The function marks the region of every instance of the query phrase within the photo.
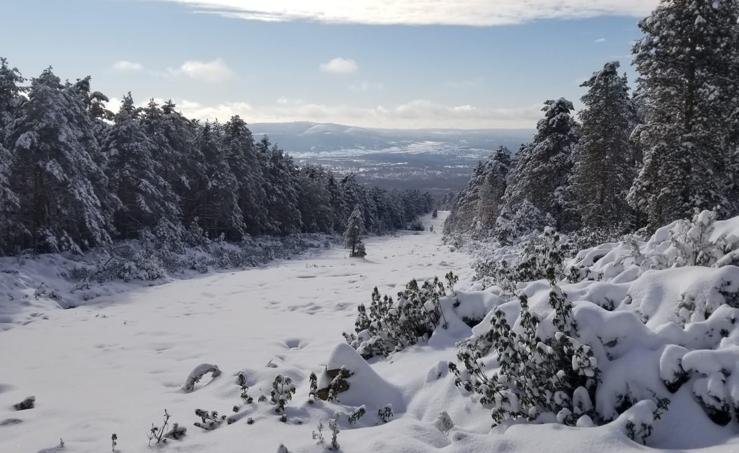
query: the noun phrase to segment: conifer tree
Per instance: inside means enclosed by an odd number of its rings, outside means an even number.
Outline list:
[[[163,172],[161,162],[155,159],[156,149],[155,145],[147,135],[139,120],[139,110],[135,106],[130,92],[123,99],[119,112],[115,116],[115,122],[108,132],[103,144],[103,151],[108,161],[107,173],[110,180],[110,188],[121,202],[120,209],[115,212],[114,221],[119,234],[125,238],[136,237],[141,230],[152,227],[161,222],[176,224],[180,222],[179,200],[169,184],[162,176]]]
[[[634,62],[640,75],[638,82],[644,98],[646,122],[638,131],[638,139],[644,150],[644,163],[630,191],[629,202],[632,207],[645,213],[652,228],[679,218],[689,217],[694,208],[727,211],[732,209],[729,195],[731,154],[734,150],[730,139],[739,91],[739,74],[737,70],[739,5],[736,0],[663,0],[650,16],[639,23],[644,35],[633,47]]]
[[[366,253],[360,237],[364,231],[364,221],[362,213],[358,205],[352,212],[347,222],[347,227],[344,236],[346,248],[350,249],[350,257],[363,257]]]
[[[30,234],[18,244],[40,251],[79,250],[109,242],[112,229],[110,220],[112,211],[117,205],[117,199],[108,194],[107,179],[97,164],[99,149],[92,124],[83,104],[71,87],[63,85],[50,68],[32,81],[29,97],[9,131],[9,139],[14,145],[15,158],[11,170],[11,183],[20,200],[20,220]]]
[[[240,208],[243,215],[247,231],[254,234],[262,233],[262,226],[266,223],[266,212],[262,208],[265,202],[264,180],[256,153],[253,137],[245,122],[238,116],[234,116],[223,126],[223,143],[225,156],[229,166],[238,184],[237,188]]]
[[[237,192],[238,182],[227,161],[220,140],[221,127],[216,123],[206,123],[199,131],[196,141],[196,145],[203,158],[203,169],[205,173],[199,175],[199,181],[195,191],[197,201],[195,211],[202,227],[210,234],[215,236],[222,235],[231,240],[239,240],[245,232],[246,227]]]
[[[618,225],[625,226],[629,221],[629,207],[625,199],[634,177],[635,169],[633,165],[633,147],[629,139],[635,119],[634,107],[629,97],[626,76],[618,74],[619,62],[610,62],[580,86],[588,88],[588,92],[581,98],[586,108],[579,113],[582,124],[582,132],[574,154],[574,165],[571,181],[571,188],[577,210],[583,226],[597,229],[612,228]]]
[[[532,143],[519,152],[515,168],[510,174],[504,202],[505,208],[509,215],[515,212],[526,200],[544,215],[551,215],[559,231],[572,229],[577,226],[572,211],[567,205],[567,194],[569,178],[572,166],[572,153],[579,136],[579,127],[571,113],[574,109],[573,103],[563,98],[546,101],[543,110],[546,116],[537,123],[537,132]]]
[[[0,254],[6,254],[12,252],[19,238],[28,234],[24,227],[19,221],[19,198],[11,186],[11,167],[14,156],[6,139],[7,129],[22,104],[22,89],[20,85],[24,80],[16,68],[9,68],[6,58],[0,58]]]

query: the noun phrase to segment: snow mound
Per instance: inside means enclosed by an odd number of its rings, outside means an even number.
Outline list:
[[[391,404],[395,414],[404,411],[405,403],[400,390],[381,377],[352,347],[345,343],[341,343],[334,348],[327,363],[325,372],[319,377],[319,389],[328,387],[330,381],[328,372],[344,368],[352,373],[347,379],[349,386],[347,390],[338,394],[337,399],[342,405],[357,406],[365,405],[370,413],[375,413],[379,409]]]

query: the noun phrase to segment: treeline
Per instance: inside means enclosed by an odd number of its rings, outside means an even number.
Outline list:
[[[725,216],[739,214],[739,0],[663,0],[653,13],[639,23],[644,36],[633,46],[634,65],[640,75],[633,95],[617,61],[608,63],[581,86],[587,89],[578,121],[573,114],[573,104],[565,99],[547,101],[533,141],[513,155],[504,147],[477,167],[466,189],[458,196],[445,227],[446,233],[468,233],[481,236],[493,235],[505,241],[545,226],[552,226],[561,231],[589,230],[611,235],[644,228],[652,229],[680,218],[690,218],[696,208],[714,210]]]
[[[414,191],[390,191],[358,184],[353,175],[338,177],[320,166],[298,167],[287,154],[264,138],[256,142],[245,122],[236,115],[224,124],[193,121],[181,115],[171,101],[160,105],[152,101],[143,109],[136,106],[130,94],[124,97],[117,114],[107,110],[108,97],[90,87],[90,77],[63,83],[49,68],[28,84],[19,72],[0,59],[0,255],[11,255],[27,249],[39,252],[80,251],[116,240],[139,237],[140,232],[157,227],[186,228],[235,242],[247,235],[283,235],[302,232],[342,233],[355,206],[361,210],[367,232],[379,233],[406,227],[417,215],[431,211],[431,195]]]

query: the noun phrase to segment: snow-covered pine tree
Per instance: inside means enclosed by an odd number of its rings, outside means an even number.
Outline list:
[[[6,138],[7,127],[15,117],[23,101],[21,96],[22,88],[19,84],[24,80],[17,68],[10,68],[5,58],[0,58],[0,255],[12,253],[18,238],[29,234],[18,220],[19,198],[11,187],[10,174],[12,162],[14,157]]]
[[[595,229],[610,229],[628,226],[630,222],[629,209],[626,198],[636,172],[633,163],[633,147],[629,139],[635,120],[635,108],[629,96],[626,75],[619,75],[619,62],[610,62],[580,86],[588,88],[588,92],[581,98],[585,108],[579,114],[582,125],[580,138],[574,153],[574,165],[571,177],[571,189],[577,211],[583,227]]]
[[[512,164],[511,153],[506,147],[500,147],[485,161],[479,163],[465,189],[460,193],[452,207],[450,215],[445,222],[444,233],[472,233],[476,235],[484,236],[491,232],[500,213],[507,184],[507,176]]]
[[[216,123],[206,123],[199,129],[196,141],[196,146],[204,159],[203,164],[204,174],[199,175],[200,179],[194,188],[196,203],[195,211],[201,227],[212,236],[225,235],[226,239],[237,240],[241,238],[245,232],[246,228],[243,214],[240,207],[238,193],[238,182],[227,161],[221,142],[221,126]]]
[[[119,202],[107,190],[108,180],[97,164],[99,149],[90,117],[79,97],[71,86],[63,86],[50,67],[32,81],[29,96],[9,130],[8,143],[12,143],[15,156],[11,170],[11,186],[20,199],[20,221],[29,233],[24,239],[18,239],[17,245],[40,251],[79,250],[110,242],[111,214]]]
[[[288,234],[302,231],[303,225],[298,204],[300,188],[297,184],[298,171],[291,157],[275,145],[271,145],[266,136],[257,145],[257,151],[263,165],[263,172],[266,183],[267,207],[270,223],[267,232],[279,234]]]
[[[729,199],[730,173],[725,170],[732,165],[730,154],[735,151],[735,145],[730,145],[739,97],[738,33],[739,4],[736,0],[663,0],[650,16],[639,22],[644,35],[633,47],[634,62],[640,75],[638,82],[644,98],[646,123],[638,129],[638,140],[644,148],[644,163],[629,193],[629,202],[632,207],[646,213],[649,225],[654,228],[679,218],[689,217],[694,208],[730,211],[732,207]]]
[[[205,177],[206,173],[205,160],[200,149],[196,145],[197,125],[177,112],[175,104],[170,101],[166,102],[160,107],[152,99],[141,113],[141,122],[150,140],[155,143],[157,151],[154,157],[160,164],[161,175],[170,185],[180,200],[180,208],[182,212],[184,225],[192,225],[198,213],[201,191],[205,189]]]
[[[518,206],[528,201],[545,216],[551,214],[559,231],[571,230],[577,226],[574,212],[568,207],[566,198],[572,164],[572,153],[579,136],[579,127],[571,113],[574,109],[573,103],[563,98],[545,101],[544,118],[537,123],[537,132],[532,142],[519,153],[515,167],[509,174],[504,204],[506,211],[510,217],[516,212]]]
[[[109,178],[110,189],[122,203],[114,216],[114,222],[117,230],[121,237],[128,238],[136,237],[143,229],[152,227],[163,222],[178,225],[181,221],[181,216],[178,198],[169,184],[163,177],[162,163],[155,158],[157,151],[155,143],[147,136],[139,118],[139,110],[134,104],[132,96],[129,92],[123,99],[119,111],[115,116],[115,122],[106,135],[102,147],[107,160],[106,172]]]
[[[359,246],[362,242],[361,237],[364,232],[364,221],[362,212],[357,205],[352,212],[347,222],[347,227],[344,233],[345,247],[350,249],[350,257],[363,257],[364,255],[360,256],[358,253]],[[362,251],[364,251],[364,247],[362,245]]]
[[[223,144],[225,156],[229,166],[238,183],[238,193],[239,203],[244,219],[247,231],[253,234],[261,233],[264,226],[267,222],[266,216],[267,212],[263,209],[266,197],[262,172],[257,156],[253,137],[245,122],[238,116],[234,116],[223,126]]]

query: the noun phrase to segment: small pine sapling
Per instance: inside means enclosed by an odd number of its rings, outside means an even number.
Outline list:
[[[323,426],[322,422],[319,421],[319,423],[317,427],[317,431],[313,431],[312,434],[312,439],[316,441],[316,444],[321,445],[323,445],[325,441],[324,439],[323,430],[324,426]]]
[[[338,424],[338,420],[336,417],[328,420],[329,428],[331,431],[331,442],[329,448],[329,450],[337,451],[341,448],[338,442],[338,435],[340,431]]]
[[[281,415],[280,421],[285,422],[287,421],[285,410],[287,404],[291,399],[296,390],[290,377],[285,377],[281,375],[277,375],[273,382],[271,394],[271,402],[276,406],[275,411]]]
[[[364,405],[358,408],[348,416],[348,421],[350,425],[354,425],[358,422],[361,417],[365,415],[366,411],[366,409]]]
[[[244,404],[250,404],[253,402],[253,398],[247,394],[249,389],[247,382],[247,375],[243,372],[239,372],[237,376],[237,383],[241,390],[240,397]]]
[[[316,393],[318,389],[317,381],[317,377],[315,373],[311,372],[310,376],[309,377],[310,387],[308,403],[313,404],[315,401],[316,397]]]
[[[337,401],[337,397],[339,393],[343,392],[349,389],[349,382],[346,380],[354,374],[345,368],[346,367],[341,367],[336,373],[336,374],[330,382],[328,388],[328,392],[327,401]]]
[[[384,424],[390,422],[394,418],[394,414],[392,409],[392,405],[389,404],[378,410],[378,424]]]
[[[446,435],[454,428],[454,423],[449,415],[446,411],[442,411],[434,422],[434,426],[441,432]]]
[[[200,409],[196,409],[194,414],[202,420],[199,422],[195,422],[194,426],[198,427],[204,430],[209,431],[213,430],[219,427],[226,419],[226,415],[219,415],[217,411],[207,411]]]

